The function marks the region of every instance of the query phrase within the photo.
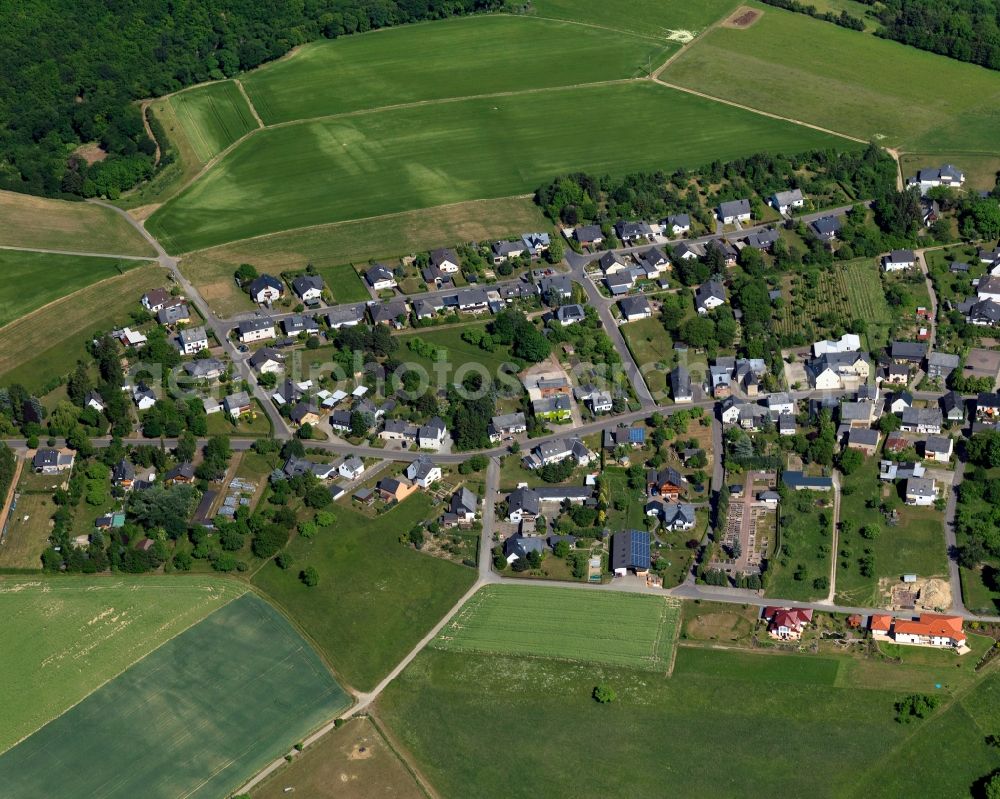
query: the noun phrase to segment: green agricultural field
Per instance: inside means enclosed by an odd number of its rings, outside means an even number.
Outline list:
[[[437,373],[441,371],[447,384],[453,381],[458,370],[476,363],[481,366],[494,378],[501,373],[502,366],[512,363],[508,347],[498,346],[494,352],[489,352],[462,339],[461,334],[467,330],[483,330],[483,324],[472,324],[438,330],[426,328],[397,337],[399,347],[394,356],[402,363],[418,366],[425,370],[433,386],[437,386]],[[415,353],[406,342],[417,339],[447,353],[446,363],[448,367],[443,368],[424,355]],[[511,366],[505,371],[506,375],[516,375],[516,366]],[[507,377],[508,381],[517,382],[515,377]]]
[[[193,253],[182,260],[181,269],[210,304],[213,310],[226,316],[251,307],[249,299],[234,283],[233,274],[241,263],[252,263],[260,270],[274,274],[301,269],[311,262],[326,281],[337,302],[365,301],[370,296],[351,263],[364,264],[371,260],[383,260],[459,242],[493,240],[533,230],[549,230],[550,224],[530,198],[516,197],[463,203],[390,215],[374,222],[366,220],[339,223],[266,236]]]
[[[348,697],[327,671],[319,657],[281,615],[260,598],[248,593],[173,639],[0,758],[0,780],[10,796],[107,797],[162,799],[218,799],[239,786],[244,780],[349,705]]]
[[[205,163],[245,134],[258,127],[251,110],[235,81],[229,80],[198,87],[172,95],[169,99],[175,116],[199,161]]]
[[[0,659],[4,679],[0,683],[0,704],[4,709],[4,724],[0,726],[0,752],[45,724],[165,642],[243,593],[245,589],[235,582],[209,577],[181,578],[116,576],[110,577],[36,578],[0,578],[0,614],[4,620],[4,645]]]
[[[118,255],[151,256],[155,254],[152,248],[128,222],[113,210],[90,203],[64,201],[32,196],[0,190],[0,246],[67,250]]]
[[[815,492],[789,492],[787,499],[781,503],[779,510],[779,550],[770,558],[767,579],[767,595],[782,598],[804,601],[827,598],[830,573],[833,517],[832,496]],[[816,587],[815,580],[826,580],[827,587]]]
[[[593,591],[579,592],[547,587],[506,585],[483,587],[445,627],[433,644],[437,649],[503,655],[520,655],[633,667],[644,670],[664,672],[669,671],[680,609],[678,602],[662,597]]]
[[[1000,94],[1000,75],[992,71],[769,6],[748,2],[748,6],[762,11],[762,17],[747,29],[716,27],[679,56],[663,73],[662,80],[786,117],[801,120],[864,139],[926,152],[990,152],[995,148]],[[919,75],[919,80],[899,79]]]
[[[618,796],[627,782],[629,797],[695,796],[738,797],[753,795],[840,797],[855,795],[860,769],[877,766],[904,744],[911,729],[895,723],[893,706],[899,692],[854,684],[835,685],[843,661],[835,657],[754,653],[680,647],[671,678],[620,668],[537,659],[426,650],[379,699],[378,714],[415,759],[418,768],[444,796],[511,797],[580,795],[585,797]],[[618,695],[613,704],[599,705],[590,698],[595,684],[608,683]],[[517,768],[496,753],[508,750],[512,741],[517,741]],[[719,752],[708,771],[691,766],[704,761],[706,751]],[[958,781],[940,796],[964,795]],[[866,796],[900,796],[874,788]],[[946,656],[946,668],[955,671],[954,656]],[[768,757],[762,750],[780,752],[780,757]],[[882,672],[891,674],[892,665],[882,665]],[[962,757],[949,747],[950,757]]]
[[[634,170],[699,165],[715,159],[725,160],[758,151],[783,152],[847,144],[841,139],[646,82],[467,100],[448,104],[446,115],[436,106],[418,106],[268,129],[252,136],[228,154],[203,177],[161,207],[147,221],[147,226],[169,251],[186,252],[267,233],[474,199],[504,197],[531,191],[555,174],[575,169],[615,175]],[[615,113],[594,112],[614,107]]]
[[[599,0],[533,0],[531,6],[534,13],[541,17],[555,18],[595,25],[620,31],[625,30],[649,36],[662,37],[684,31],[696,33],[713,23],[722,19],[739,4],[731,0],[701,0],[696,3],[679,0],[616,0],[614,4]]]
[[[619,34],[614,47],[609,47],[607,33],[595,28],[522,16],[473,16],[425,24],[400,26],[303,46],[292,55],[248,74],[243,83],[259,115],[268,124],[437,100],[572,85],[646,75],[662,63],[675,45],[663,40]],[[446,118],[451,117],[447,105],[436,110]]]
[[[47,304],[104,279],[121,274],[143,262],[93,257],[57,255],[9,250],[0,250],[0,271],[6,279],[0,289],[0,327],[5,325]]]
[[[164,285],[165,272],[157,265],[144,265],[82,289],[72,296],[52,303],[29,316],[20,318],[0,330],[0,375],[6,383],[19,382],[30,390],[38,390],[54,378],[67,374],[78,360],[86,356],[85,344],[93,334],[127,322],[129,312],[139,308],[139,300],[144,291]]]
[[[399,536],[431,515],[431,503],[425,494],[417,494],[374,520],[341,505],[334,506],[337,522],[311,539],[297,538],[287,547],[294,566],[286,571],[269,563],[253,577],[254,584],[283,608],[316,645],[344,681],[361,690],[370,690],[458,600],[474,581],[474,570],[420,553],[399,542]],[[317,568],[320,583],[312,588],[304,587],[297,574],[308,565]]]

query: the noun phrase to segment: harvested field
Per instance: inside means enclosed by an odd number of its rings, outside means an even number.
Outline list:
[[[761,16],[763,12],[759,10],[746,7],[741,7],[722,24],[723,27],[741,29],[747,28],[754,24]]]

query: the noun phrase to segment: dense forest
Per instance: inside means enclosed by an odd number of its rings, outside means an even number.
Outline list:
[[[0,188],[45,195],[116,196],[152,174],[155,146],[146,134],[136,99],[162,95],[199,82],[227,77],[275,59],[301,43],[420,20],[441,18],[500,7],[502,0],[19,0],[0,4]],[[73,155],[80,145],[95,142],[107,155],[101,161]]]

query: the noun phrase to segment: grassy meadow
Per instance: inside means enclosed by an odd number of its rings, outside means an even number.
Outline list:
[[[198,87],[172,95],[169,99],[175,116],[199,161],[205,163],[241,137],[258,126],[249,107],[236,82],[231,79]]]
[[[414,364],[423,368],[431,379],[432,384],[436,385],[435,376],[441,367],[430,359],[411,350],[407,345],[408,340],[418,339],[447,353],[445,377],[451,383],[458,370],[472,364],[479,364],[492,376],[497,377],[503,365],[511,363],[508,347],[498,345],[494,352],[489,352],[462,339],[462,333],[466,330],[483,330],[485,325],[473,324],[437,330],[426,328],[397,337],[399,348],[394,355],[403,363]]]
[[[614,4],[599,0],[532,0],[532,12],[541,17],[562,19],[622,31],[628,31],[658,38],[668,36],[675,31],[687,31],[695,33],[728,15],[739,4],[731,0],[700,0],[696,3],[679,0],[616,0]]]
[[[5,325],[47,304],[107,278],[119,275],[141,263],[137,261],[85,256],[71,256],[9,250],[0,250],[0,271],[6,279],[0,287],[0,328]]]
[[[829,581],[831,560],[833,511],[832,496],[815,492],[791,492],[779,508],[779,550],[770,558],[767,576],[767,595],[801,601],[825,599],[829,588],[816,587],[813,581],[823,578]],[[826,502],[822,507],[816,502]]]
[[[400,26],[304,45],[292,55],[247,74],[243,84],[265,125],[424,101],[557,87],[644,75],[664,61],[675,45],[665,41],[621,34],[612,48],[608,46],[607,33],[595,28],[522,16],[471,16],[421,24]],[[447,119],[450,115],[447,105],[437,112]]]
[[[995,147],[1000,93],[1000,73],[840,27],[796,13],[750,2],[747,6],[763,11],[762,17],[746,29],[716,27],[679,56],[661,76],[663,80],[766,111],[821,126],[867,140],[929,152],[991,151]],[[920,80],[904,79],[919,74]]]
[[[431,504],[426,495],[418,494],[373,520],[341,504],[334,506],[337,522],[311,539],[295,538],[287,548],[294,566],[285,570],[269,563],[254,576],[252,583],[286,611],[316,645],[344,681],[361,690],[368,690],[378,683],[463,594],[474,581],[474,570],[417,552],[397,539],[431,514]],[[304,587],[297,574],[309,564],[319,572],[320,583],[312,588]]]
[[[86,357],[85,344],[94,333],[111,329],[114,325],[127,323],[129,311],[139,308],[140,297],[145,291],[164,285],[164,270],[150,263],[82,289],[70,297],[54,302],[30,316],[20,318],[0,329],[0,377],[7,383],[20,382],[30,390],[37,390],[54,378],[69,373],[77,360]]]
[[[432,645],[437,648],[454,651],[555,658],[574,661],[626,666],[658,672],[668,672],[679,618],[679,604],[666,598],[624,593],[580,591],[533,586],[504,585],[483,587],[444,628]]]
[[[64,201],[32,196],[0,190],[0,246],[66,250],[120,255],[151,256],[155,254],[152,248],[130,224],[113,210],[89,203]]]
[[[173,639],[0,758],[0,778],[8,795],[77,797],[172,799],[214,799],[224,796],[319,725],[347,707],[350,701],[316,654],[283,617],[260,598],[248,593]]]
[[[4,723],[0,727],[0,751],[6,750],[130,666],[182,631],[233,600],[246,590],[235,582],[209,577],[175,578],[154,577],[79,577],[67,578],[0,578],[0,613],[4,620],[4,642],[0,665],[5,676],[0,685],[0,704],[4,709]]]
[[[148,228],[170,252],[186,252],[267,233],[483,198],[510,196],[533,190],[543,181],[563,171],[578,169],[618,175],[635,169],[691,166],[759,151],[781,152],[845,144],[838,138],[645,82],[465,100],[447,105],[447,114],[433,106],[399,108],[374,114],[316,121],[260,131],[228,154],[209,172],[147,219]],[[615,113],[599,112],[614,106]]]
[[[671,795],[729,797],[752,795],[837,797],[895,797],[905,793],[878,784],[879,767],[891,763],[894,776],[917,783],[906,771],[906,755],[914,732],[941,743],[950,728],[948,707],[939,708],[931,719],[909,727],[895,723],[893,704],[922,676],[921,689],[929,691],[949,673],[972,677],[971,654],[956,671],[955,655],[933,651],[934,664],[911,667],[846,656],[782,654],[680,646],[672,676],[551,660],[426,650],[379,699],[378,712],[443,796],[516,797],[572,795],[584,797],[617,796],[626,782],[629,797],[661,797],[667,784]],[[971,751],[947,747],[949,767],[935,770],[933,796],[964,796],[971,779],[995,767],[983,764],[989,752],[978,730],[968,730],[961,738]],[[979,690],[995,692],[997,677],[992,673],[973,694],[966,694],[968,681],[941,689],[942,698],[974,706]],[[612,704],[599,705],[590,697],[595,684],[609,684],[618,696]],[[517,742],[517,768],[495,753],[509,749],[511,740]],[[709,750],[718,753],[709,772],[694,767]],[[870,664],[870,671],[856,672],[849,667],[855,662]],[[873,779],[860,790],[859,782],[869,774]],[[770,758],[761,748],[782,753]],[[990,719],[987,707],[979,718]]]

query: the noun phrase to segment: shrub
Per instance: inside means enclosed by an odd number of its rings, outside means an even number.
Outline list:
[[[592,694],[594,700],[601,704],[607,704],[617,700],[616,692],[609,686],[605,684],[601,684],[594,687]]]

